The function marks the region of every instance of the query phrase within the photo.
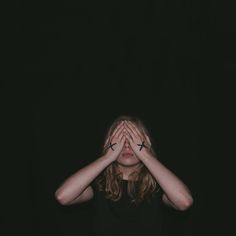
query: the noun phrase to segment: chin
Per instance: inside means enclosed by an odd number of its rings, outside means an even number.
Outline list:
[[[123,158],[119,158],[117,159],[117,163],[124,166],[134,166],[140,163],[140,160],[135,157],[136,158],[129,159],[128,157],[127,159]]]

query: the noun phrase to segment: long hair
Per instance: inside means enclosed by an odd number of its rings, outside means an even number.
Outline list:
[[[128,186],[128,194],[131,198],[131,202],[137,205],[141,203],[145,199],[150,202],[150,199],[154,194],[160,190],[160,188],[157,182],[149,171],[141,161],[138,166],[134,172],[129,175]],[[96,182],[99,190],[105,192],[105,197],[113,201],[117,201],[121,198],[122,194],[122,173],[119,171],[117,162],[115,161],[105,168],[105,170],[96,178]],[[124,115],[115,119],[115,120],[110,127],[107,132],[105,136],[104,147],[103,145],[102,156],[106,153],[107,149],[105,147],[109,140],[112,134],[119,123],[124,120],[128,120],[135,124],[142,134],[146,134],[149,138],[151,140],[150,134],[147,129],[144,125],[141,119],[133,116],[128,116]],[[154,150],[151,145],[149,150],[152,155],[157,158],[157,156]]]

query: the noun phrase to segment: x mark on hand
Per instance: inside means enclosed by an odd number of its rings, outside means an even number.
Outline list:
[[[148,147],[144,144],[144,140],[142,143],[143,144],[138,144],[136,145],[140,146],[139,152],[140,151],[141,151],[143,147],[146,148]]]
[[[110,141],[109,147],[108,145],[107,149],[110,148],[114,151],[113,146],[117,144],[118,143],[113,143],[113,145]]]

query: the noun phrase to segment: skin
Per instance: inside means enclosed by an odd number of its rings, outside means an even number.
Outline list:
[[[106,140],[104,147],[109,146],[109,143],[114,144],[113,146],[113,150],[110,148],[107,149],[106,156],[109,156],[109,159],[113,161],[115,161],[120,154],[124,145],[125,141],[126,137],[125,139],[124,130],[125,132],[124,122],[121,122],[115,129],[113,133],[110,138]]]
[[[109,143],[114,144],[116,144],[111,147],[115,150],[110,149],[109,147],[108,150],[106,154],[111,159],[112,159],[118,163],[119,170],[123,173],[123,179],[128,179],[129,174],[131,174],[139,165],[141,161],[140,160],[136,155],[132,148],[131,147],[130,143],[127,137],[128,134],[129,136],[129,128],[126,123],[126,121],[122,121],[116,128],[108,141],[107,139],[106,142],[105,146],[109,146]]]
[[[136,145],[145,141],[145,145],[151,145],[150,141],[147,135],[143,135],[136,126],[135,124],[129,121],[126,121],[119,124],[114,131],[109,140],[106,140],[105,146],[109,145],[110,141],[112,144],[116,143],[113,147],[114,150],[108,148],[105,154],[93,162],[81,169],[65,180],[57,190],[55,194],[56,199],[63,205],[69,205],[86,201],[93,198],[93,190],[90,184],[103,170],[113,162],[116,161],[123,175],[123,179],[128,179],[129,174],[142,162],[147,168],[160,186],[164,192],[162,199],[165,204],[181,211],[189,208],[193,202],[192,196],[187,186],[171,171],[166,167],[155,157],[150,153],[148,148],[143,148],[140,151],[140,146]],[[124,155],[127,151],[130,155],[125,157]]]
[[[129,138],[132,138],[131,135],[132,130],[131,129],[128,122],[126,121],[125,120],[123,124],[123,128],[122,132],[125,138],[124,146],[123,147],[116,160],[118,164],[119,169],[123,174],[123,179],[128,179],[128,176],[140,165],[141,161],[138,157],[137,153],[135,151],[136,145],[139,150],[139,147],[135,144],[132,148]],[[141,143],[141,141],[140,140],[136,140],[137,143]],[[141,140],[144,140],[144,136],[143,139]]]
[[[140,152],[140,148],[137,144],[143,143],[141,142],[146,139],[150,145],[150,140],[145,134],[145,138],[136,126],[130,121],[125,121],[125,130],[128,130],[124,134],[137,158],[145,165],[156,180],[164,191],[162,199],[165,204],[174,208],[178,210],[185,210],[189,208],[193,203],[193,199],[189,190],[187,186],[172,172],[167,168],[148,151],[148,148],[143,148]]]

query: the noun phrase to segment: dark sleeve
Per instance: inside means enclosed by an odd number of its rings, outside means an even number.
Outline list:
[[[90,184],[93,189],[95,186],[95,180],[93,180]]]
[[[94,197],[96,197],[98,193],[98,189],[96,181],[96,179],[92,181],[90,185],[91,185],[92,188],[94,193]]]
[[[97,191],[97,188],[95,180],[93,180],[90,185],[92,186],[90,187],[92,187],[94,192]]]
[[[90,184],[91,188],[92,187],[94,195],[92,201],[93,206],[97,205],[96,204],[97,198],[96,188],[96,184],[95,181],[92,181]]]
[[[158,201],[162,202],[162,197],[164,193],[163,188],[162,190],[161,186],[156,194]]]

